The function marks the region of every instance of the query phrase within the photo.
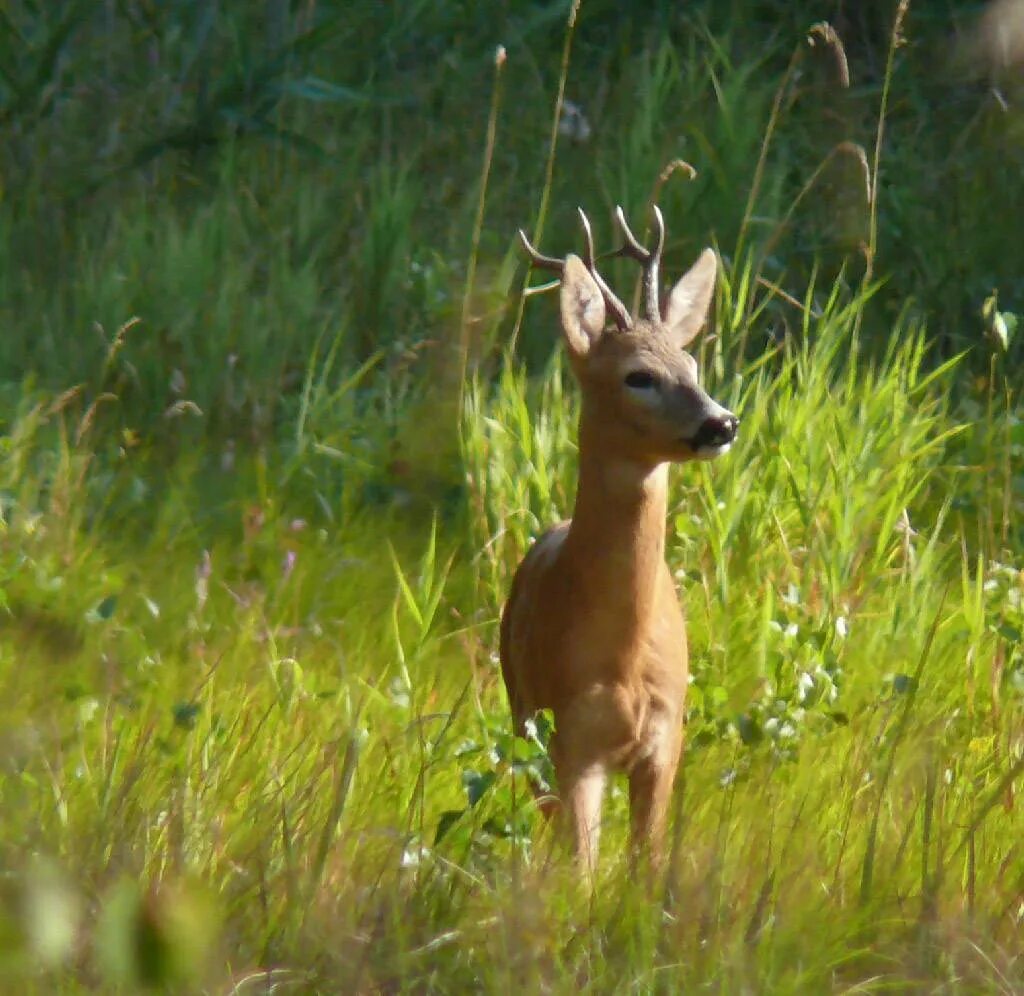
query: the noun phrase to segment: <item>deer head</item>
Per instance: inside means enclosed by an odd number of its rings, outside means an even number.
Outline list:
[[[708,247],[672,289],[662,309],[657,278],[666,233],[661,212],[654,207],[656,238],[654,249],[643,248],[630,229],[620,206],[615,213],[625,241],[618,253],[636,259],[644,269],[641,313],[634,318],[597,272],[590,223],[582,210],[578,210],[585,237],[584,258],[571,254],[563,261],[539,254],[520,229],[519,235],[533,265],[561,274],[560,302],[562,325],[573,369],[582,390],[584,423],[600,438],[603,450],[630,460],[652,464],[714,458],[728,451],[740,423],[736,416],[713,400],[699,384],[697,363],[686,350],[704,327],[713,292],[717,266],[716,254]],[[615,327],[605,328],[609,314]]]

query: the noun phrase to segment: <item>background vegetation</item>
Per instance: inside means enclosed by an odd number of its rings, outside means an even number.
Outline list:
[[[1013,992],[1023,990],[1024,858],[1017,793],[1024,768],[1024,431],[1019,400],[1023,122],[1020,4],[845,2],[616,3],[611,0],[148,2],[12,2],[0,14],[0,977],[23,992],[379,992],[528,991]],[[600,888],[591,902],[574,887],[559,846],[525,801],[524,778],[548,778],[544,738],[512,739],[495,658],[497,618],[513,567],[533,535],[572,509],[575,405],[549,297],[522,298],[526,274],[513,234],[522,225],[550,253],[576,244],[575,206],[585,206],[609,249],[614,204],[639,219],[655,197],[669,219],[668,272],[676,274],[710,241],[723,259],[714,325],[700,355],[713,394],[743,415],[741,442],[725,460],[676,473],[667,546],[688,607],[694,657],[686,758],[676,797],[671,868],[655,902],[637,892],[620,860],[626,802],[614,791]],[[629,265],[608,263],[617,287],[632,286]]]

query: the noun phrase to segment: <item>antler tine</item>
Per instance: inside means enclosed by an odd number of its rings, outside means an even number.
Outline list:
[[[666,234],[664,219],[660,209],[657,205],[651,205],[655,224],[655,246],[651,253],[651,259],[646,268],[644,281],[647,313],[650,319],[659,320],[661,316],[659,280],[660,264],[664,247]]]
[[[625,239],[626,243],[616,254],[629,256],[646,265],[651,255],[649,251],[639,243],[629,226],[621,205],[617,205],[615,212],[616,219]]]
[[[616,254],[628,256],[640,262],[643,268],[644,306],[647,319],[660,319],[659,267],[665,240],[665,228],[663,216],[658,206],[654,204],[653,209],[656,242],[654,249],[650,250],[641,245],[627,223],[622,206],[616,206],[616,217],[626,243]]]
[[[596,267],[592,229],[588,218],[582,208],[578,206],[577,211],[578,215],[584,235],[585,247],[583,259],[584,263],[589,271],[594,271]]]
[[[660,265],[661,258],[665,244],[666,230],[663,215],[657,204],[652,205],[652,212],[655,220],[656,238],[656,242],[653,254]]]
[[[632,326],[632,321],[627,308],[616,296],[598,272],[596,266],[592,231],[589,220],[581,208],[577,208],[585,240],[585,247],[583,261],[588,271],[602,293],[607,308],[620,331],[628,331]],[[560,275],[564,272],[565,261],[541,254],[532,244],[523,230],[519,229],[518,234],[523,247],[529,257],[532,266],[553,271]]]
[[[562,273],[564,269],[564,261],[556,258],[546,256],[540,253],[530,242],[523,229],[519,229],[518,234],[521,242],[531,261],[531,266],[554,271],[558,273]]]
[[[631,329],[633,324],[628,309],[614,293],[598,272],[596,264],[592,231],[590,223],[584,211],[578,207],[577,211],[584,234],[585,242],[585,251],[584,262],[589,272],[601,291],[607,307],[620,331],[627,331]]]

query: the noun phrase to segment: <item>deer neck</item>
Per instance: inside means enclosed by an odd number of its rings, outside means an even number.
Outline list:
[[[610,642],[633,646],[652,614],[665,558],[665,521],[667,509],[668,465],[641,462],[610,452],[602,446],[602,433],[583,413],[579,437],[579,478],[575,507],[566,543],[569,550],[580,563],[579,581],[601,606]]]

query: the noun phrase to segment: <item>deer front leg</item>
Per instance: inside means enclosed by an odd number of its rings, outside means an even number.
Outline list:
[[[629,795],[631,819],[632,859],[634,863],[645,853],[652,873],[660,870],[664,859],[663,849],[666,819],[682,746],[682,734],[675,737],[668,748],[638,762],[629,773]]]
[[[607,773],[603,764],[596,763],[580,768],[574,767],[559,773],[560,793],[569,819],[577,862],[591,881],[596,871],[601,823],[601,812]]]

